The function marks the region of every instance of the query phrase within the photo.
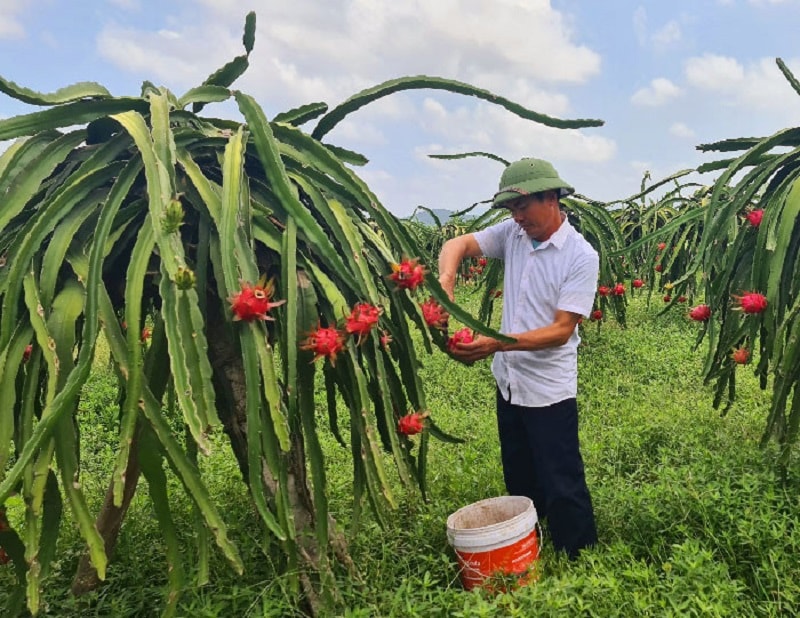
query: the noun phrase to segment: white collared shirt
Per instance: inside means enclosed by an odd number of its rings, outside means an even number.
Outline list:
[[[530,238],[511,218],[473,234],[483,254],[488,257],[503,259],[505,263],[501,333],[518,334],[552,324],[557,309],[588,316],[594,302],[599,270],[599,256],[592,246],[565,220],[553,235],[534,249]],[[577,350],[580,339],[577,327],[563,346],[533,351],[496,352],[491,369],[501,392],[510,403],[530,407],[544,407],[577,395]]]

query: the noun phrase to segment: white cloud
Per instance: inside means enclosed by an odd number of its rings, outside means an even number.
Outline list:
[[[375,196],[386,206],[386,200],[385,196],[394,196],[402,194],[404,190],[403,183],[392,173],[380,168],[372,168],[369,167],[357,169],[357,174],[366,184]],[[404,213],[399,216],[403,216],[411,213]]]
[[[652,40],[657,47],[666,47],[681,40],[682,36],[681,28],[677,21],[671,20],[652,35]]]
[[[450,110],[440,105],[428,103],[421,110],[421,121],[430,136],[450,144],[459,152],[484,151],[512,160],[536,153],[545,158],[567,161],[600,162],[610,159],[616,153],[616,146],[612,139],[588,133],[594,130],[558,129],[548,127],[522,119],[501,108],[483,103],[477,106],[463,106]]]
[[[643,6],[638,6],[634,12],[632,19],[634,32],[638,42],[643,47],[646,45],[648,36],[647,34],[648,26],[647,12]]]
[[[663,50],[669,48],[682,40],[682,29],[680,23],[676,20],[670,20],[659,28],[651,32],[648,15],[646,10],[643,6],[639,6],[635,10],[632,17],[633,29],[637,40],[640,46],[644,48],[652,47],[658,50]]]
[[[293,84],[293,89],[299,100],[308,102],[317,101],[329,102],[334,95],[336,89],[322,77],[318,76],[304,76],[295,64],[284,62],[280,58],[276,58],[270,63],[273,74],[277,77],[280,82]]]
[[[726,105],[738,107],[751,111],[790,111],[798,108],[798,96],[781,72],[773,58],[766,58],[744,65],[735,58],[709,54],[703,56],[691,58],[687,61],[685,71],[688,83],[700,90],[714,93],[720,97],[720,102]],[[796,77],[800,72],[800,60],[793,59],[785,61]]]
[[[385,145],[388,141],[385,132],[373,123],[365,122],[360,117],[357,122],[347,118],[337,125],[336,134],[337,141],[343,140],[350,144],[368,146],[376,146]]]
[[[455,99],[461,105],[454,105],[447,94],[442,97],[429,96],[418,101],[414,114],[425,132],[413,145],[397,144],[397,136],[389,153],[384,152],[372,157],[369,166],[356,170],[384,204],[401,217],[407,215],[418,205],[456,210],[465,208],[490,196],[495,191],[502,167],[498,162],[482,157],[473,157],[457,160],[430,159],[430,154],[454,154],[479,151],[491,153],[512,160],[527,156],[540,156],[552,161],[565,178],[581,179],[578,171],[612,161],[616,154],[615,141],[591,133],[599,129],[573,130],[554,129],[521,119],[503,109],[488,103],[468,105],[463,98]],[[414,164],[413,173],[404,172],[403,167]]]
[[[549,0],[496,0],[490,3],[473,0],[406,0],[392,3],[369,0],[258,2],[256,39],[248,70],[235,86],[257,98],[268,115],[314,101],[324,101],[332,107],[361,90],[404,75],[429,75],[452,79],[478,86],[541,113],[561,118],[575,117],[563,85],[581,85],[600,72],[601,57],[575,39],[570,19],[553,8]],[[477,199],[491,193],[500,174],[495,161],[441,162],[426,157],[432,152],[487,151],[512,159],[537,153],[565,165],[610,160],[616,155],[616,143],[593,130],[557,130],[526,121],[491,103],[437,90],[397,93],[366,106],[338,125],[330,135],[331,143],[363,151],[371,163],[357,170],[384,203],[397,212],[429,198],[432,185],[457,202],[448,206],[465,207],[456,196],[475,193]],[[98,52],[111,64],[139,79],[156,80],[177,92],[199,83],[222,64],[242,53],[241,34],[245,16],[252,6],[252,0],[197,0],[187,13],[169,3],[166,14],[148,30],[108,23],[97,37]],[[415,167],[410,177],[400,167]]]
[[[668,79],[664,78],[656,78],[651,81],[649,86],[638,90],[631,96],[631,102],[636,105],[645,106],[661,106],[678,97],[682,94],[681,89]]]
[[[764,58],[746,67],[745,78],[747,86],[742,92],[736,93],[738,100],[751,109],[761,110],[796,109],[800,106],[800,99],[772,58]],[[800,64],[795,60],[792,71],[796,78],[799,74]]]
[[[446,119],[447,115],[447,110],[440,102],[430,98],[426,98],[423,104],[423,108],[426,113],[437,121]]]
[[[19,15],[26,6],[26,0],[2,0],[0,3],[0,40],[5,39],[18,39],[23,38],[26,34],[24,27],[19,19]]]
[[[574,42],[568,21],[545,0],[497,0],[491,4],[464,0],[381,2],[369,0],[335,0],[322,4],[315,0],[296,0],[290,3],[269,3],[259,9],[255,48],[251,57],[252,67],[240,86],[253,93],[295,105],[322,98],[332,104],[364,88],[401,75],[423,74],[446,77],[485,87],[510,98],[516,93],[533,97],[547,96],[543,84],[582,83],[600,71],[600,55]],[[184,87],[194,85],[227,60],[241,52],[241,28],[251,3],[243,0],[202,0],[191,15],[170,15],[162,26],[176,35],[170,38],[163,32],[124,28],[109,23],[98,37],[98,51],[118,68],[143,75],[156,73],[159,78]],[[550,106],[567,108],[565,97],[551,94]],[[508,32],[525,32],[510,44]],[[214,40],[214,45],[197,44]]]
[[[484,88],[495,93],[502,93],[507,98],[526,107],[551,116],[564,117],[569,116],[571,106],[567,96],[554,90],[539,88],[533,80],[521,78],[514,78],[502,73],[476,74],[473,78],[473,83],[479,83]]]
[[[669,130],[670,134],[680,138],[693,139],[696,135],[694,131],[688,126],[682,122],[675,122],[670,126]]]
[[[685,73],[688,82],[692,85],[702,89],[716,91],[727,91],[738,88],[744,79],[744,68],[735,58],[727,57],[709,53],[699,57],[690,58],[686,63]]]
[[[99,54],[116,66],[126,71],[143,74],[149,80],[160,80],[169,87],[189,87],[201,83],[208,75],[230,59],[242,53],[241,42],[226,28],[211,23],[202,28],[170,29],[163,28],[155,31],[143,31],[132,28],[125,28],[113,24],[104,28],[96,40]],[[199,45],[198,41],[214,41],[214,45]]]
[[[791,1],[789,0],[748,0],[750,4],[757,6],[772,5],[782,4]]]

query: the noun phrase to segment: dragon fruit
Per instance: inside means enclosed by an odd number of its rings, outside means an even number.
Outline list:
[[[432,297],[425,302],[420,304],[424,320],[428,326],[439,329],[443,329],[447,328],[449,317],[449,313]]]
[[[765,296],[756,292],[745,292],[742,296],[734,297],[739,303],[739,309],[748,314],[755,314],[762,313],[767,307],[768,303]]]
[[[745,364],[749,361],[750,353],[747,348],[736,348],[731,355],[731,357],[735,363],[740,364]]]
[[[241,290],[230,297],[231,308],[234,314],[234,321],[273,320],[267,314],[269,310],[286,302],[285,300],[270,302],[274,289],[272,280],[266,284],[263,277],[254,285],[240,281]]]
[[[400,289],[408,289],[413,291],[423,283],[426,272],[426,268],[418,263],[418,258],[409,259],[407,258],[402,260],[399,264],[392,264],[392,272],[389,277],[396,285]]]
[[[757,209],[747,213],[746,217],[751,226],[755,227],[759,227],[762,221],[764,213],[764,209]]]
[[[368,303],[358,303],[353,308],[349,316],[346,317],[346,321],[345,328],[346,332],[358,336],[358,344],[361,344],[373,328],[378,322],[381,313],[381,309]]]
[[[447,344],[447,348],[451,351],[456,351],[458,343],[472,343],[474,340],[473,332],[468,328],[462,328],[449,337]]]
[[[319,326],[316,330],[310,333],[303,343],[299,347],[303,350],[312,351],[315,355],[312,363],[326,357],[334,366],[337,354],[344,349],[345,335],[334,326],[328,327]]]
[[[711,314],[711,309],[707,304],[701,304],[696,306],[689,311],[689,316],[692,320],[697,321],[706,321],[710,318]]]
[[[398,424],[398,431],[405,435],[414,435],[420,433],[424,430],[424,419],[426,415],[417,412],[406,415],[399,419]]]

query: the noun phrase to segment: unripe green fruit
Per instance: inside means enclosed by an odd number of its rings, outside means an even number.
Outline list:
[[[190,269],[186,267],[179,267],[175,275],[174,281],[179,289],[186,290],[193,288],[196,283],[196,277],[194,272]]]
[[[184,210],[180,200],[174,199],[170,201],[165,210],[163,224],[163,228],[165,232],[170,234],[178,231],[184,220]]]

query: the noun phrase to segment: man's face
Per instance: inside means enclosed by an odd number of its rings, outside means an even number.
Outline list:
[[[509,209],[515,222],[525,231],[528,236],[536,240],[546,240],[559,226],[561,221],[557,197],[553,191],[525,196],[521,196],[507,202],[504,206]]]

